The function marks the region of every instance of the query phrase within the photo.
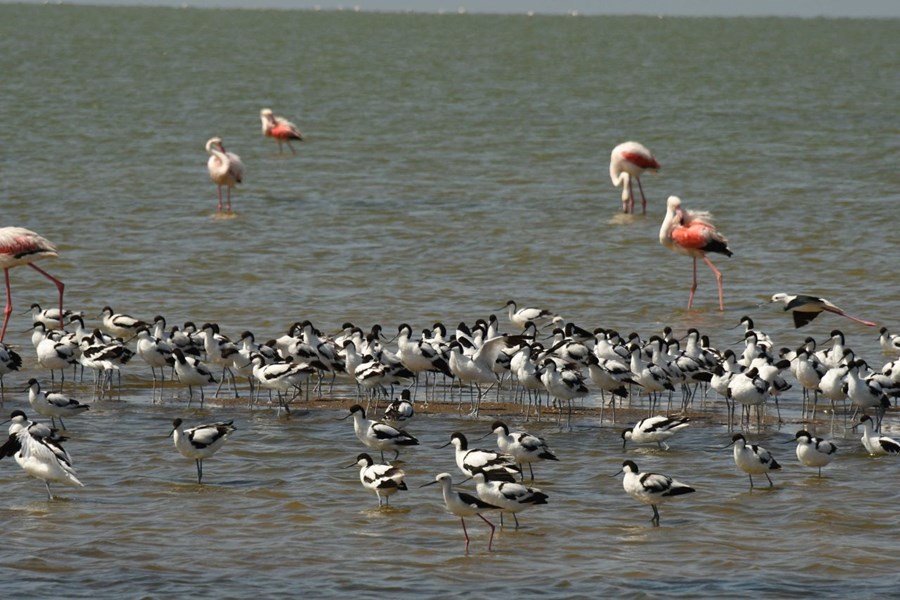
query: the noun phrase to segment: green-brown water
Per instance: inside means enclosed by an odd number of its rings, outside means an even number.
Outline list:
[[[419,15],[2,5],[0,9],[2,224],[31,227],[58,243],[62,256],[42,265],[67,283],[67,304],[92,318],[105,304],[147,320],[160,313],[172,323],[216,321],[228,336],[249,328],[263,341],[305,318],[332,332],[343,323],[427,326],[486,318],[509,299],[550,308],[576,323],[650,335],[668,324],[680,333],[695,325],[722,348],[739,341],[738,319],[747,313],[782,346],[841,327],[859,355],[880,366],[876,333],[826,315],[797,333],[778,307],[758,305],[777,291],[816,293],[898,332],[897,242],[900,57],[897,20],[689,19]],[[297,596],[411,597],[458,595],[689,597],[887,594],[895,592],[897,461],[866,458],[855,433],[834,432],[843,453],[820,480],[798,465],[787,441],[799,426],[795,421],[753,435],[785,465],[774,490],[748,491],[729,454],[708,449],[729,441],[724,426],[694,426],[667,452],[621,448],[617,425],[587,421],[561,432],[552,421],[526,425],[547,437],[562,462],[539,468],[538,479],[551,504],[522,514],[523,530],[501,532],[487,555],[485,525],[471,520],[472,555],[464,556],[458,521],[443,511],[438,490],[416,488],[442,470],[457,474],[449,449],[435,450],[456,429],[477,438],[490,421],[421,416],[410,428],[423,445],[405,455],[411,491],[392,498],[392,511],[379,511],[348,465],[361,449],[343,412],[309,412],[286,420],[265,409],[184,410],[185,396],[153,404],[145,383],[150,374],[137,358],[125,369],[122,399],[96,401],[89,414],[70,420],[70,449],[86,488],[56,490],[65,500],[47,503],[41,483],[26,477],[10,458],[0,463],[6,540],[0,555],[6,597]],[[714,279],[702,264],[694,312],[685,311],[691,262],[660,247],[656,236],[669,193],[715,215],[736,256],[713,258],[725,275],[726,312],[717,312]],[[609,150],[629,138],[651,147],[664,168],[643,178],[649,216],[623,219],[608,174]],[[695,485],[699,492],[662,507],[662,527],[649,528],[650,510],[627,497],[612,474],[626,457]],[[21,313],[32,301],[52,305],[54,288],[28,268],[11,272],[16,309],[6,341],[19,346],[29,366],[6,379],[6,410],[27,406],[23,382],[38,373]],[[193,485],[194,467],[164,438],[175,415],[193,422],[233,418],[240,429],[205,469],[203,488]],[[215,189],[206,177],[204,142],[215,134],[244,159],[247,179],[234,195],[236,219],[214,219]],[[293,157],[261,137],[258,112],[265,105],[297,122],[307,138]],[[800,395],[797,387],[781,399],[786,412],[796,417]],[[90,402],[90,387],[67,390]],[[888,415],[884,429],[896,431],[896,415]]]

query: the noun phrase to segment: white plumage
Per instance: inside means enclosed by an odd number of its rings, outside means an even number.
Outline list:
[[[216,453],[224,444],[232,432],[236,430],[232,421],[211,423],[187,429],[183,428],[183,420],[177,417],[173,422],[173,429],[171,433],[174,439],[174,445],[181,454],[187,458],[195,460],[197,469],[198,483],[202,483],[202,461]]]
[[[625,460],[621,472],[625,474],[623,481],[623,488],[631,497],[640,502],[651,505],[654,515],[651,521],[658,526],[659,522],[659,516],[657,505],[671,497],[692,493],[695,489],[666,475],[648,472],[640,473],[636,463],[630,460]]]

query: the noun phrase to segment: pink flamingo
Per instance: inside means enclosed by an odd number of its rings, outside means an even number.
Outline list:
[[[660,166],[648,148],[637,142],[627,141],[615,147],[612,151],[610,161],[610,176],[615,187],[622,185],[623,189],[622,193],[623,213],[634,213],[634,204],[632,180],[637,180],[642,199],[642,212],[646,215],[646,201],[640,181],[640,175],[646,170],[658,171]]]
[[[282,117],[274,115],[271,109],[265,108],[260,111],[260,115],[262,122],[262,131],[264,136],[271,137],[277,141],[279,148],[279,153],[282,153],[282,143],[286,142],[292,154],[297,154],[290,142],[293,140],[303,141],[303,137],[296,125]]]
[[[223,208],[222,197],[222,186],[227,187],[227,202],[225,208],[226,212],[231,212],[230,190],[237,184],[242,182],[244,167],[239,156],[225,150],[221,138],[213,137],[206,142],[206,151],[211,155],[207,164],[211,180],[217,185],[218,197],[218,204],[217,211],[221,212]]]
[[[9,277],[9,269],[26,264],[54,282],[59,292],[59,304],[60,314],[63,314],[63,301],[64,283],[32,263],[36,260],[47,257],[57,257],[58,253],[54,244],[38,234],[28,229],[19,227],[2,227],[0,231],[0,265],[4,270],[6,289],[6,307],[4,313],[4,320],[0,337],[0,343],[3,340],[9,319],[13,310]],[[60,328],[63,326],[60,320]]]
[[[724,254],[729,257],[733,254],[728,247],[726,238],[721,235],[712,224],[710,214],[702,211],[691,211],[681,208],[681,199],[675,196],[670,196],[667,201],[667,212],[659,233],[660,244],[672,250],[693,257],[693,281],[687,309],[691,308],[697,284],[697,275],[696,270],[697,258],[702,258],[715,274],[718,287],[720,310],[724,311],[722,275],[706,255],[707,251]]]

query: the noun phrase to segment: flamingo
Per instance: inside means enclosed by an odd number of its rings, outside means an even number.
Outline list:
[[[221,138],[213,137],[206,142],[206,151],[211,155],[207,163],[210,179],[217,185],[218,197],[217,211],[221,213],[223,209],[222,196],[222,186],[227,187],[227,201],[224,210],[229,213],[232,211],[230,198],[231,190],[235,185],[242,182],[243,178],[244,166],[239,156],[225,150]]]
[[[632,180],[637,180],[642,198],[642,213],[646,215],[646,201],[640,181],[640,175],[646,170],[658,171],[660,166],[648,148],[637,142],[628,141],[616,146],[612,151],[610,161],[610,175],[612,182],[615,187],[623,186],[622,196],[623,208],[623,213],[634,213],[633,185]]]
[[[265,108],[260,111],[263,135],[275,139],[279,147],[279,153],[282,153],[282,142],[286,142],[292,154],[297,154],[290,142],[293,140],[303,141],[302,134],[295,124],[282,117],[275,115],[270,108]]]
[[[38,234],[28,229],[20,227],[1,227],[0,232],[0,266],[4,271],[6,290],[6,305],[2,330],[0,334],[0,343],[2,343],[10,316],[13,310],[9,277],[9,270],[17,266],[28,265],[53,282],[59,291],[59,312],[63,315],[63,303],[64,283],[34,264],[37,259],[48,257],[57,257],[58,253],[54,244]],[[59,327],[63,328],[60,320]]]
[[[771,298],[771,302],[783,302],[785,311],[792,311],[795,328],[799,328],[807,324],[817,317],[820,313],[825,311],[840,315],[858,323],[868,326],[876,326],[874,322],[863,320],[848,314],[826,299],[808,295],[792,295],[784,293],[776,293]]]
[[[687,309],[691,308],[697,284],[697,276],[696,272],[697,258],[702,258],[715,274],[718,287],[720,311],[724,311],[723,288],[722,274],[706,256],[707,252],[715,252],[731,257],[733,253],[729,250],[727,239],[718,232],[711,221],[712,217],[709,213],[700,211],[690,211],[681,207],[681,199],[675,196],[670,196],[667,201],[667,213],[660,229],[659,238],[662,245],[672,250],[693,257],[693,281]]]

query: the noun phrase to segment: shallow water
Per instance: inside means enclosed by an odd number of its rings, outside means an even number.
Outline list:
[[[297,319],[334,332],[344,322],[420,328],[500,315],[507,299],[549,308],[587,328],[602,326],[649,336],[668,324],[679,333],[696,326],[721,349],[741,339],[734,325],[747,313],[781,345],[794,347],[808,334],[824,343],[833,327],[873,366],[882,363],[873,331],[826,314],[798,332],[778,307],[761,304],[775,291],[819,293],[858,315],[897,330],[896,222],[899,193],[896,21],[857,20],[588,18],[0,6],[0,63],[4,76],[1,198],[6,224],[34,228],[58,244],[62,256],[42,265],[65,281],[67,304],[93,319],[105,304],[147,320],[160,313],[171,323],[217,321],[228,336],[250,328],[261,341],[281,334]],[[289,419],[246,407],[185,409],[186,393],[152,402],[148,370],[136,360],[125,369],[122,397],[95,401],[89,414],[69,420],[70,449],[86,488],[55,490],[62,499],[48,503],[40,482],[27,478],[11,460],[0,463],[7,541],[0,553],[6,596],[88,597],[289,594],[419,597],[463,593],[554,597],[691,597],[879,594],[894,592],[896,461],[866,457],[854,432],[834,431],[843,453],[821,480],[797,464],[790,439],[798,427],[800,390],[790,390],[781,401],[789,422],[752,435],[785,465],[773,489],[750,489],[723,447],[730,438],[720,419],[700,420],[671,444],[671,451],[621,446],[619,424],[579,418],[570,432],[550,418],[526,426],[547,438],[562,461],[537,467],[538,482],[551,504],[522,513],[523,529],[498,531],[493,553],[486,553],[487,527],[476,518],[467,523],[472,543],[467,558],[458,521],[444,512],[436,488],[417,489],[441,470],[458,476],[449,449],[435,450],[456,429],[475,437],[486,433],[491,417],[421,416],[408,427],[423,443],[404,455],[410,489],[381,511],[348,465],[361,450],[343,409],[298,411]],[[715,215],[736,256],[713,258],[725,276],[726,312],[717,312],[714,279],[702,264],[694,311],[685,311],[691,262],[660,247],[656,237],[669,193]],[[623,217],[608,177],[608,152],[626,138],[649,145],[664,168],[644,178],[649,216]],[[52,305],[55,289],[28,268],[11,272],[15,310],[6,341],[21,347],[28,368],[6,377],[6,410],[27,406],[23,383],[37,372],[21,312],[32,302]],[[649,527],[650,509],[628,499],[612,474],[626,457],[692,484],[699,492],[663,505],[661,528]],[[233,418],[239,428],[223,450],[205,463],[203,487],[194,484],[195,469],[165,438],[176,415],[192,423]],[[215,134],[243,158],[248,173],[234,196],[236,219],[214,219],[215,190],[206,177],[204,142]],[[307,137],[293,157],[260,136],[258,110],[266,105],[297,122]],[[88,385],[73,389],[79,400],[92,401]]]

